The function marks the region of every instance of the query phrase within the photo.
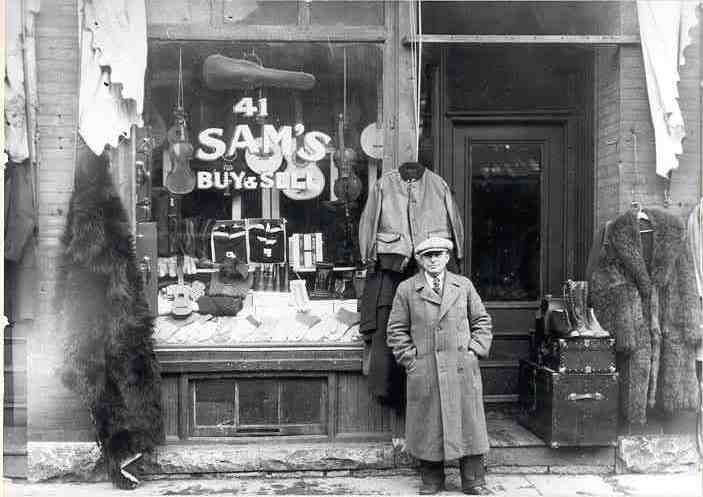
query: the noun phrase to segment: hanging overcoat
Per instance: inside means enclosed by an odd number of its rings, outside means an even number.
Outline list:
[[[617,364],[620,374],[620,399],[621,413],[626,423],[645,424],[647,408],[656,406],[669,415],[681,409],[694,408],[697,404],[697,387],[694,363],[695,346],[701,341],[700,318],[690,251],[686,248],[684,223],[672,214],[656,209],[644,209],[651,223],[653,240],[651,262],[648,266],[644,252],[637,214],[631,210],[621,215],[610,223],[594,258],[590,281],[591,301],[600,322],[604,328],[613,332],[616,338]]]
[[[432,461],[449,460],[468,455],[485,454],[489,449],[482,394],[482,383],[477,356],[484,357],[488,355],[492,341],[491,320],[470,280],[447,271],[441,298],[427,283],[424,273],[420,272],[413,277],[402,282],[397,289],[388,323],[387,341],[398,363],[407,370],[406,442],[409,453],[417,458]]]

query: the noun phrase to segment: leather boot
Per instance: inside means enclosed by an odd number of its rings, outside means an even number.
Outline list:
[[[588,308],[587,318],[588,324],[589,336],[598,337],[609,337],[610,333],[602,328],[595,315],[593,308]]]
[[[575,336],[588,335],[586,311],[586,307],[588,288],[588,283],[584,281],[578,281],[568,280],[564,285],[564,299],[567,310],[569,314],[569,318],[572,328],[568,336]]]
[[[419,494],[424,495],[432,495],[441,491],[444,487],[444,481],[445,477],[444,472],[444,465],[442,461],[441,462],[420,460],[420,468],[421,482],[419,490]]]
[[[491,493],[485,486],[485,469],[482,455],[473,455],[469,456],[465,456],[459,459],[462,492],[471,495],[486,495]]]

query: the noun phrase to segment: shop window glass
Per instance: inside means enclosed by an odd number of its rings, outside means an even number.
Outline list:
[[[234,409],[234,400],[235,392],[233,382],[222,380],[212,380],[206,381],[198,382],[195,391],[195,425],[210,426],[231,426],[235,424]]]
[[[312,24],[328,25],[335,24],[343,24],[347,26],[376,25],[384,25],[384,6],[382,1],[363,1],[359,2],[339,1],[312,1],[310,7],[310,16]]]
[[[381,162],[366,155],[362,131],[377,122],[381,87],[381,45],[368,43],[253,43],[210,41],[181,43],[150,41],[145,120],[150,127],[148,161],[150,194],[139,187],[139,221],[154,221],[157,227],[159,314],[156,340],[171,343],[229,344],[239,341],[287,341],[293,333],[297,340],[321,341],[354,325],[353,319],[337,320],[338,305],[319,305],[315,317],[299,320],[295,308],[269,294],[289,292],[288,280],[302,279],[313,300],[354,300],[354,270],[359,264],[357,223],[366,198],[370,171],[379,171]],[[216,319],[206,324],[173,318],[180,303],[180,318],[195,313],[215,315]],[[358,194],[343,200],[349,184],[358,186]],[[194,304],[203,296],[207,302],[203,308]],[[232,263],[225,275],[223,266]]]
[[[268,425],[276,423],[278,419],[279,404],[278,387],[278,382],[275,380],[242,380],[238,382],[238,401],[239,421],[241,425],[253,425],[264,424]]]
[[[484,300],[507,301],[536,300],[539,296],[540,274],[540,212],[542,145],[514,142],[491,142],[471,144],[472,191],[471,195],[472,241],[471,276]]]
[[[192,436],[249,436],[253,435],[323,433],[325,429],[324,409],[326,408],[326,379],[301,377],[291,378],[231,378],[212,380],[199,380],[192,383],[195,402]]]
[[[238,0],[224,2],[224,22],[245,25],[281,25],[296,24],[298,20],[298,2],[287,0],[282,1],[270,0]]]

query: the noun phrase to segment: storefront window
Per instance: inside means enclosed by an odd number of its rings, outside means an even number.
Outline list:
[[[326,378],[297,377],[293,378],[274,378],[252,377],[211,380],[199,380],[191,383],[194,402],[191,434],[195,436],[243,436],[273,434],[317,434],[325,432],[326,386]]]
[[[347,26],[371,26],[384,24],[384,6],[382,1],[372,1],[354,2],[353,7],[350,9],[350,2],[346,1],[312,1],[310,7],[310,16],[312,24],[328,25],[337,24],[343,24]]]
[[[472,187],[472,261],[471,276],[484,300],[505,301],[537,300],[539,296],[540,240],[540,212],[542,145],[514,142],[473,143],[471,147]]]
[[[235,341],[326,341],[332,336],[349,340],[354,336],[355,282],[359,260],[357,227],[368,189],[368,171],[381,170],[364,151],[362,131],[377,122],[381,87],[381,46],[369,43],[301,43],[175,42],[155,41],[150,43],[145,119],[150,128],[150,199],[141,199],[140,220],[156,222],[159,265],[159,339],[172,343],[231,343]],[[290,280],[301,280],[311,302],[301,295],[294,302],[288,286]],[[323,2],[330,16],[335,12],[332,3]],[[199,321],[201,316],[215,316],[214,320]]]

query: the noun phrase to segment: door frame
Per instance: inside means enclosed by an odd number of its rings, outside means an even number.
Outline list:
[[[473,257],[473,194],[472,190],[473,168],[470,155],[471,145],[495,141],[513,141],[525,143],[539,143],[543,153],[540,185],[540,216],[539,287],[538,296],[529,303],[536,306],[543,294],[556,292],[565,278],[565,244],[562,243],[566,225],[566,210],[565,187],[566,183],[565,150],[565,129],[563,124],[548,122],[490,122],[492,123],[470,124],[463,123],[454,127],[453,142],[453,182],[456,190],[454,194],[465,216],[464,270],[469,278]],[[510,305],[520,302],[509,301]]]
[[[587,140],[590,131],[579,125],[583,118],[582,113],[577,109],[570,108],[565,109],[505,112],[446,112],[442,132],[446,146],[442,147],[438,166],[436,172],[445,179],[454,194],[456,181],[461,179],[460,173],[455,166],[456,147],[463,145],[455,141],[457,128],[469,125],[517,125],[521,124],[550,125],[560,125],[563,129],[563,149],[565,170],[564,199],[564,230],[563,245],[564,263],[562,279],[583,279],[587,258],[582,255],[588,252],[593,237],[596,206],[594,201],[595,185],[595,166],[593,162],[587,163],[585,155],[581,151],[586,148],[588,143],[579,145],[579,141]],[[584,185],[577,185],[577,180],[585,181]]]

